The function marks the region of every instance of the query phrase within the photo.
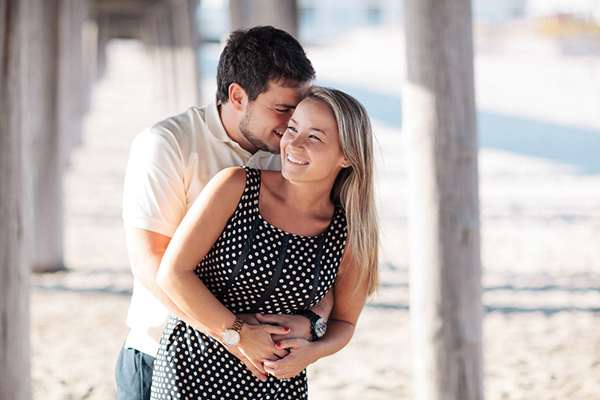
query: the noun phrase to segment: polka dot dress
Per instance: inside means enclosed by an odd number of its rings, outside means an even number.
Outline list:
[[[196,269],[196,274],[224,305],[235,314],[247,313],[288,314],[312,307],[322,299],[334,284],[346,239],[346,221],[343,211],[337,206],[329,227],[320,236],[308,237],[291,234],[272,226],[262,218],[259,212],[260,171],[246,167],[247,180],[245,189],[236,210],[218,240]],[[151,399],[307,399],[306,371],[291,379],[281,380],[269,375],[267,382],[261,382],[249,372],[244,364],[226,350],[221,343],[209,336],[197,331],[173,315],[163,334],[160,349],[154,367]]]

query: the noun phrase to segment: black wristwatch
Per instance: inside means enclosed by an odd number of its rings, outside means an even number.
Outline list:
[[[315,313],[310,310],[298,310],[295,314],[304,316],[310,320],[311,324],[311,333],[313,337],[313,341],[318,339],[322,337],[325,333],[327,328],[327,324],[324,318],[321,317]]]

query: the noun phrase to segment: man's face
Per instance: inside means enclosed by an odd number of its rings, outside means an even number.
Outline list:
[[[246,109],[239,124],[239,129],[243,136],[258,150],[262,150],[277,154],[280,152],[280,140],[287,128],[289,120],[295,108],[302,98],[309,85],[302,86],[298,88],[294,87],[285,87],[280,84],[271,81],[267,86],[267,90],[257,96],[255,100],[247,105]]]

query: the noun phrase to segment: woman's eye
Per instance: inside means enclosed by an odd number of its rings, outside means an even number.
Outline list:
[[[288,126],[288,127],[287,129],[293,132],[297,132],[296,128],[292,127],[293,126]]]
[[[321,140],[318,136],[314,135],[310,135],[309,138],[319,140],[317,141],[321,141]]]

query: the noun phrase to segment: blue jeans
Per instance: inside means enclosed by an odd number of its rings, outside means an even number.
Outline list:
[[[120,353],[117,362],[115,374],[117,385],[117,391],[116,400],[149,400],[152,381],[152,376],[154,357],[148,355],[135,349],[127,348],[123,348]]]

